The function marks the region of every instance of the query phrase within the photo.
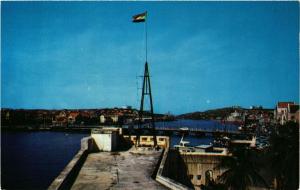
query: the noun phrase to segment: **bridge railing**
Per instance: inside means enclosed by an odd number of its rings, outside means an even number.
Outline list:
[[[209,128],[188,128],[187,130],[183,130],[180,128],[172,127],[156,127],[156,130],[173,131],[181,131],[198,132],[223,132],[234,133],[238,133],[238,131],[230,130],[226,129],[228,130],[223,129],[211,128],[207,129]],[[183,127],[181,128],[186,128],[187,127]]]

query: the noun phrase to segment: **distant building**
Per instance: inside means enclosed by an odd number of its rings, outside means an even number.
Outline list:
[[[281,124],[283,124],[287,122],[288,121],[295,121],[299,122],[299,105],[297,105],[293,102],[278,102],[277,107],[276,105],[275,115],[275,119]]]
[[[77,112],[70,112],[68,116],[68,123],[73,124],[75,123],[76,119],[76,117],[80,114]]]
[[[288,115],[287,119],[290,121],[298,122],[299,124],[299,105],[295,105],[289,104],[288,107]]]
[[[67,115],[65,111],[60,111],[57,116],[56,114],[55,116],[52,120],[52,124],[55,126],[62,126],[66,124],[67,124],[68,120],[67,122]]]
[[[111,115],[110,118],[112,119],[113,123],[117,123],[118,121],[118,117],[119,119],[118,115]]]
[[[100,115],[100,123],[103,124],[105,123],[106,119],[104,115]]]
[[[232,113],[227,117],[227,121],[231,122],[240,121],[242,120],[241,116],[242,117],[241,113],[239,113],[239,112],[235,110],[236,111]]]

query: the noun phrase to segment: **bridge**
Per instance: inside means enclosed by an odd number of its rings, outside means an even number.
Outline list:
[[[183,133],[187,132],[196,133],[219,133],[236,134],[240,134],[240,131],[226,130],[213,128],[207,129],[209,128],[202,129],[204,128],[189,128],[183,127],[185,128],[168,127],[156,127],[156,131],[169,131]]]
[[[204,128],[192,127],[180,127],[182,128],[176,127],[167,126],[159,127],[157,126],[155,129],[157,133],[158,134],[162,135],[181,134],[186,134],[188,133],[198,135],[208,134],[217,135],[227,134],[230,135],[241,134],[241,132],[237,130],[227,130],[223,128],[209,127]],[[92,126],[68,126],[70,127],[63,126],[57,127],[59,126],[50,126],[38,128],[34,127],[26,127],[24,126],[16,128],[4,127],[3,130],[9,130],[24,131],[22,130],[29,131],[63,131],[67,132],[78,131],[83,131],[90,132],[90,130],[94,128],[108,127],[110,126],[103,126],[96,125]],[[130,130],[133,135],[138,127],[136,124],[131,130],[128,126],[124,126],[122,127],[123,131],[126,135]],[[144,131],[150,130],[149,131],[152,129],[145,126],[143,128]]]
[[[237,130],[233,130],[231,129],[229,130],[225,128],[208,127],[204,128],[196,127],[178,127],[164,126],[162,127],[156,127],[155,129],[157,134],[160,135],[171,135],[175,133],[176,134],[186,134],[201,135],[210,134],[214,136],[225,135],[237,135],[241,134],[241,132]],[[138,129],[138,126],[134,126],[133,128],[123,127],[123,131],[125,134],[131,132],[129,133],[134,134],[136,129]],[[143,126],[142,130],[147,133],[151,131],[151,128],[146,126]]]

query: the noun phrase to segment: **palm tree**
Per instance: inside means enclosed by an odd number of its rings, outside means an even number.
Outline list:
[[[271,169],[270,173],[272,173],[275,180],[276,181],[275,188],[279,190],[294,190],[298,189],[299,185],[299,172],[298,174],[299,168],[299,127],[297,123],[289,122],[282,126],[278,126],[277,125],[270,138],[270,148],[267,153],[269,157]]]
[[[267,185],[264,179],[258,174],[258,170],[257,167],[251,158],[255,155],[254,151],[249,148],[245,147],[238,147],[240,148],[235,148],[230,152],[232,152],[232,156],[227,156],[222,159],[220,163],[217,167],[218,169],[225,170],[222,174],[218,180],[221,183],[225,185],[228,189],[233,190],[244,190],[248,189],[249,186],[256,185],[263,185],[267,188]]]

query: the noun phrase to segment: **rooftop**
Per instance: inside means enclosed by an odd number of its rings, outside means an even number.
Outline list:
[[[294,104],[294,102],[278,102],[277,107],[280,108],[288,108],[289,103],[290,104]]]
[[[160,156],[163,151],[147,150],[137,149],[134,147],[129,150],[124,152],[105,152],[93,153],[89,154],[76,179],[71,189],[75,190],[84,189],[153,189],[167,189],[150,177],[155,168]]]

